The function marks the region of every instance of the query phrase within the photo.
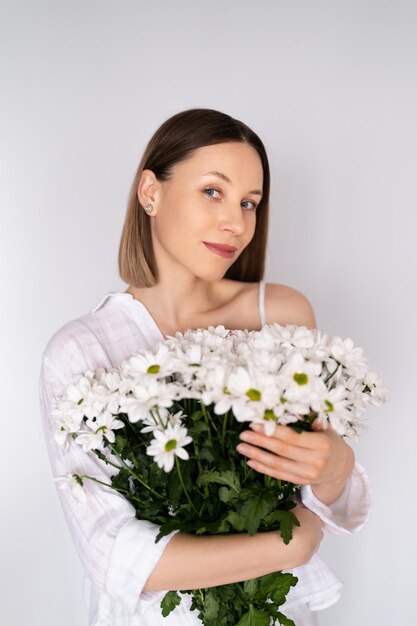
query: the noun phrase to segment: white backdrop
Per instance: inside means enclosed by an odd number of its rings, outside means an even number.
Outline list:
[[[0,0],[1,101],[0,106],[1,210],[1,386],[4,398],[1,459],[2,492],[0,594],[2,623],[12,626],[86,626],[82,594],[82,570],[64,522],[53,483],[40,424],[37,389],[41,353],[50,335],[66,322],[92,309],[108,291],[126,289],[117,274],[116,257],[128,191],[143,148],[156,128],[173,113],[195,106],[218,108],[248,123],[262,138],[269,154],[272,174],[271,225],[266,280],[293,285],[311,298],[320,328],[355,339],[392,392],[390,405],[370,411],[372,429],[356,447],[357,456],[370,473],[374,495],[373,515],[363,532],[348,538],[326,538],[321,552],[346,584],[340,603],[320,613],[321,626],[417,624],[414,566],[416,556],[415,445],[417,434],[413,383],[417,374],[416,362],[417,108],[417,4],[412,0],[293,0],[163,1],[58,0]]]

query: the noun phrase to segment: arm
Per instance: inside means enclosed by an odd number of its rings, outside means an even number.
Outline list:
[[[251,459],[249,463],[257,471],[302,485],[301,496],[303,503],[323,519],[326,523],[325,527],[340,534],[355,532],[361,528],[369,517],[371,500],[369,480],[364,469],[357,463],[352,449],[346,443],[343,438],[331,429],[322,432],[306,433],[297,433],[286,427],[279,426],[271,438],[263,436],[263,428],[259,425],[252,425],[252,429],[241,434],[246,447],[239,447],[240,452]],[[268,284],[268,321],[283,324],[291,323],[316,329],[316,321],[313,309],[307,298],[299,291],[283,285]]]
[[[295,512],[300,522],[300,527],[294,528],[292,541],[286,546],[277,531],[263,532],[250,536],[245,533],[232,535],[210,536],[198,536],[179,533],[170,541],[145,586],[145,590],[203,588],[237,582],[253,578],[284,569],[290,569],[309,561],[317,549],[323,536],[320,519],[304,507],[297,505]]]
[[[353,450],[346,444],[342,437],[330,428],[326,431],[316,432],[303,432],[299,433],[286,426],[276,426],[275,431],[271,437],[263,434],[263,425],[254,423],[249,430],[243,431],[240,436],[244,443],[239,445],[238,450],[251,458],[249,465],[258,471],[280,479],[303,485],[311,484],[315,496],[325,504],[329,505],[337,500],[344,490],[346,483],[352,472],[355,462]]]
[[[114,490],[85,479],[87,502],[82,503],[60,488],[59,493],[68,526],[83,565],[95,585],[123,604],[133,613],[138,610],[141,591],[204,587],[233,582],[306,563],[317,549],[322,537],[322,523],[316,515],[304,508],[300,511],[303,521],[302,528],[296,528],[293,541],[286,547],[277,532],[262,533],[257,536],[239,535],[211,537],[200,537],[174,532],[155,543],[155,538],[159,531],[159,525],[136,519],[134,509],[128,501]],[[64,390],[68,381],[62,373],[48,358],[44,356],[40,379],[40,402],[45,434],[54,476],[70,473],[86,474],[109,484],[112,470],[92,454],[85,453],[71,438],[67,450],[54,446],[50,418],[52,398]]]

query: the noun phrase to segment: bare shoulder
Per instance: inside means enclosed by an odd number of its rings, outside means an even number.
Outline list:
[[[273,283],[266,283],[265,290],[265,309],[266,321],[268,324],[277,323],[283,325],[290,324],[294,324],[311,328],[316,328],[316,321],[313,308],[309,300],[303,293],[296,289],[286,285]]]

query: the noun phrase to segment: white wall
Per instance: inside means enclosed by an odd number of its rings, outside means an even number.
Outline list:
[[[59,508],[40,425],[37,390],[40,355],[49,337],[65,322],[90,310],[107,291],[125,289],[117,274],[116,255],[129,186],[143,148],[158,125],[175,112],[195,106],[217,108],[245,121],[263,138],[270,156],[272,178],[272,219],[267,280],[292,285],[307,294],[315,306],[319,327],[356,340],[391,390],[391,404],[369,412],[372,428],[355,449],[372,478],[375,503],[371,520],[358,536],[326,540],[322,553],[346,583],[341,602],[320,614],[321,626],[417,624],[413,560],[416,556],[417,508],[414,500],[416,423],[414,388],[416,376],[416,276],[417,66],[417,4],[400,0],[186,1],[37,0],[0,1],[1,140],[0,233],[2,385],[4,399],[1,460],[2,489],[0,594],[2,623],[12,626],[81,626],[87,623],[82,601],[81,568]]]

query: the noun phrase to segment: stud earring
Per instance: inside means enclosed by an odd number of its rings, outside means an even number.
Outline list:
[[[145,212],[148,214],[150,214],[153,210],[153,205],[148,203],[144,208]]]

